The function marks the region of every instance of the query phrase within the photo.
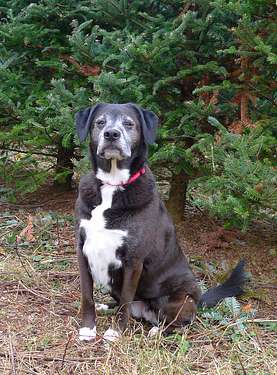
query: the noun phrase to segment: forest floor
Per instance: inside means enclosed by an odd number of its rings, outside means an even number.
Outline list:
[[[16,204],[0,204],[0,365],[0,374],[116,374],[141,375],[216,374],[277,374],[277,256],[276,237],[270,223],[257,223],[245,233],[224,230],[219,224],[200,211],[190,206],[186,209],[184,222],[177,227],[179,241],[202,285],[209,287],[220,281],[240,258],[246,259],[250,279],[244,296],[237,302],[235,298],[228,299],[215,308],[200,312],[193,324],[167,337],[159,336],[148,339],[147,334],[150,327],[144,323],[131,320],[129,332],[113,345],[107,346],[101,336],[110,325],[114,314],[99,314],[97,323],[99,335],[95,341],[88,343],[78,341],[80,295],[79,290],[79,279],[74,247],[74,232],[73,211],[75,192],[60,193],[48,187]],[[96,302],[108,301],[108,296],[96,291]]]

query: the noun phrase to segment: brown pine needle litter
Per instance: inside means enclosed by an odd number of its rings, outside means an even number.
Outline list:
[[[147,324],[131,319],[128,333],[113,345],[106,345],[101,336],[112,323],[113,314],[98,314],[97,329],[98,335],[95,341],[88,343],[78,341],[79,313],[79,279],[74,247],[74,235],[72,215],[36,211],[31,214],[24,210],[7,212],[7,208],[0,218],[0,373],[17,375],[26,374],[106,374],[150,375],[207,374],[277,374],[277,325],[274,295],[275,288],[266,289],[270,293],[260,297],[251,295],[241,302],[240,313],[229,314],[220,306],[212,311],[200,312],[195,322],[191,325],[167,337],[161,335],[151,338],[146,337],[150,328]],[[96,302],[107,301],[111,298],[96,291]],[[201,271],[199,277],[212,280],[214,276]],[[275,286],[274,281],[259,279],[262,284]],[[241,314],[251,314],[242,321]]]

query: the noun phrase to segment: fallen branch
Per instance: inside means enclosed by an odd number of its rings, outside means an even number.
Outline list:
[[[64,365],[66,354],[69,344],[72,339],[73,335],[73,334],[72,332],[69,336],[69,337],[66,343],[64,352],[63,354],[62,361],[60,369],[62,370]]]
[[[16,367],[15,356],[12,340],[11,334],[9,332],[9,355],[11,362],[12,370],[12,374],[15,375],[17,374]]]
[[[18,250],[18,242],[16,242],[15,245],[15,250],[16,254],[19,259],[20,262],[22,266],[29,278],[31,278],[32,277],[29,272],[25,265],[21,256]]]
[[[32,150],[26,151],[28,150],[22,150],[14,148],[1,147],[1,150],[6,151],[16,152],[20,153],[31,154],[47,156],[54,157],[56,158],[57,156],[57,154],[47,153],[34,151]]]
[[[261,288],[272,289],[277,289],[277,285],[267,284],[258,283],[257,286],[257,288]]]
[[[258,319],[250,319],[243,322],[246,323],[277,323],[277,319],[265,319],[259,318],[261,319],[256,318]]]
[[[31,204],[27,204],[21,203],[23,204],[17,204],[6,202],[0,201],[0,205],[4,205],[9,206],[15,208],[35,208],[43,206],[47,204],[52,201],[55,201],[55,197],[54,199],[50,199],[43,202]],[[56,203],[72,202],[72,199],[67,199],[60,201],[56,201]],[[61,193],[60,195],[62,195]]]
[[[237,353],[237,356],[241,367],[244,375],[247,375],[247,373],[241,359],[240,355]]]
[[[76,363],[81,362],[91,362],[93,361],[106,359],[106,357],[102,356],[103,357],[84,358],[80,357],[72,358],[68,358],[64,359],[60,357],[52,357],[43,355],[35,354],[34,355],[30,352],[26,353],[17,353],[18,360],[19,359],[27,359],[42,360],[48,362],[72,362]],[[4,353],[0,352],[0,357],[10,357],[10,353]]]
[[[32,294],[41,299],[43,299],[48,302],[52,301],[48,298],[42,295],[35,292],[31,289],[27,288],[20,280],[19,282],[19,286],[20,284],[23,288],[25,290],[29,293]]]

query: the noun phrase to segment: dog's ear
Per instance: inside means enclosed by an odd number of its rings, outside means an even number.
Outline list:
[[[139,115],[142,127],[143,134],[145,143],[148,144],[153,144],[155,143],[156,135],[156,131],[159,123],[159,119],[154,112],[141,108],[135,104],[131,103],[128,103],[136,109]]]
[[[101,105],[102,104],[98,104],[96,105],[79,111],[75,116],[75,120],[77,132],[79,138],[82,143],[86,138],[90,129],[92,123],[97,110]]]

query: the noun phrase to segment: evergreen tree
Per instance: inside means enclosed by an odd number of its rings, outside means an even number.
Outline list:
[[[74,113],[88,101],[88,93],[81,87],[85,77],[79,74],[74,63],[70,58],[70,47],[68,37],[72,30],[72,24],[78,20],[83,21],[89,10],[89,1],[78,2],[49,0],[32,3],[20,0],[0,1],[1,14],[0,36],[1,40],[0,55],[0,68],[1,90],[0,101],[1,119],[0,140],[2,152],[0,161],[4,179],[7,183],[16,181],[16,189],[23,192],[33,191],[47,179],[50,171],[54,169],[56,182],[68,187],[73,173],[74,141]]]
[[[224,0],[166,1],[86,0],[72,1],[42,0],[31,4],[27,1],[11,0],[3,3],[0,35],[2,40],[0,73],[3,90],[0,99],[0,106],[2,110],[0,141],[4,149],[23,149],[26,153],[12,160],[8,152],[2,153],[1,162],[7,178],[12,178],[24,169],[29,179],[19,180],[21,190],[34,189],[48,176],[53,163],[41,165],[41,154],[38,159],[35,153],[50,153],[55,159],[55,178],[69,182],[72,174],[72,160],[76,155],[76,141],[74,137],[73,114],[80,108],[98,102],[135,102],[156,112],[162,121],[157,143],[150,151],[151,164],[168,167],[172,176],[168,206],[176,221],[182,219],[187,185],[191,186],[189,196],[199,205],[207,208],[225,220],[226,224],[246,227],[252,219],[269,211],[274,197],[274,147],[276,143],[275,123],[276,113],[276,44],[274,2],[258,0]]]
[[[224,176],[229,172],[225,168],[223,159],[217,169],[214,168],[214,156],[209,151],[214,145],[215,139],[220,136],[208,117],[215,117],[239,137],[245,132],[259,145],[259,154],[248,156],[257,161],[262,157],[271,159],[271,154],[273,143],[273,103],[275,99],[273,91],[276,57],[273,50],[274,40],[273,5],[259,1],[181,1],[104,1],[100,0],[94,2],[99,9],[93,14],[93,21],[76,26],[71,39],[74,55],[78,61],[91,65],[98,64],[101,68],[101,75],[88,78],[94,85],[95,101],[120,102],[133,101],[151,109],[159,114],[162,124],[157,148],[152,151],[151,161],[168,166],[172,172],[171,191],[168,205],[177,222],[183,217],[184,196],[188,179],[207,176],[207,181],[217,173],[222,183],[220,187],[232,198],[237,192],[224,185]],[[239,208],[243,213],[237,214],[236,199],[228,208],[230,215],[225,215],[225,196],[216,195],[210,202],[210,207],[214,207],[214,198],[217,202],[216,213],[225,218],[235,215],[237,224],[247,223],[253,212],[251,204]],[[270,192],[273,185],[271,163],[264,165],[266,173],[257,177],[257,181],[267,176]],[[251,134],[258,131],[260,138]],[[244,198],[238,197],[239,205]],[[245,159],[241,159],[244,166]]]

